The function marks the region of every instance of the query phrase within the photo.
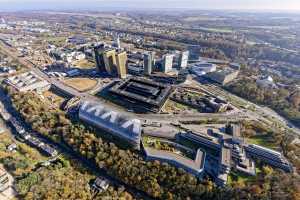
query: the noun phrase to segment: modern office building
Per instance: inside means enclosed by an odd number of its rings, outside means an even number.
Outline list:
[[[160,110],[166,101],[170,94],[172,90],[170,86],[160,83],[155,82],[147,79],[139,78],[130,78],[126,80],[118,83],[109,89],[110,93],[118,98],[128,102],[128,105],[133,104],[137,107],[140,107],[146,110],[156,112],[160,111]]]
[[[200,56],[201,51],[201,47],[198,45],[190,45],[189,44],[188,49],[190,53],[190,59],[193,60],[198,60]]]
[[[173,63],[173,61],[174,55],[170,54],[166,54],[168,55],[164,55],[162,65],[162,72],[167,73],[171,71],[172,71]]]
[[[231,68],[227,68],[223,70],[218,70],[214,72],[208,73],[204,76],[206,78],[218,83],[222,85],[225,85],[237,78],[239,73],[239,70],[235,70]]]
[[[292,172],[292,167],[290,164],[284,157],[281,153],[264,147],[258,145],[252,144],[248,144],[250,145],[245,146],[245,151],[246,149],[247,154],[256,159],[260,159],[261,161],[266,163],[270,165],[281,169],[287,172]]]
[[[204,62],[201,62],[193,64],[192,68],[191,68],[193,73],[200,77],[201,76],[203,76],[209,73],[215,72],[217,69],[217,65],[209,63]]]
[[[281,169],[287,172],[292,172],[293,170],[292,166],[282,154],[273,150],[253,144],[248,144],[241,138],[240,133],[240,126],[236,124],[232,124],[224,127],[225,131],[218,130],[207,129],[207,133],[203,132],[195,132],[191,131],[179,133],[177,140],[188,140],[197,146],[208,151],[205,152],[210,155],[206,157],[213,157],[218,160],[218,167],[212,170],[212,175],[215,179],[216,183],[217,184],[222,186],[226,184],[228,175],[232,167],[242,173],[249,175],[256,175],[255,161],[258,159],[263,163],[267,164],[273,167]]]
[[[179,58],[179,67],[180,69],[184,69],[188,66],[189,52],[190,51],[183,51],[185,52],[181,52]]]
[[[117,74],[117,69],[116,65],[117,67],[116,56],[116,50],[114,49],[110,49],[103,52],[103,61],[104,59],[105,68],[108,73],[108,74],[113,75]]]
[[[181,168],[197,177],[201,176],[202,172],[204,171],[205,157],[205,152],[204,152],[200,149],[197,150],[195,158],[193,159],[188,158],[182,155],[177,154],[172,152],[162,150],[158,150],[153,148],[148,147],[144,147],[144,151],[146,155],[146,159],[151,161],[155,160],[159,160],[159,161],[168,163],[175,166],[179,168]]]
[[[231,159],[232,161],[231,154],[231,150],[228,148],[222,147],[221,151],[220,152],[219,164],[218,173],[216,180],[217,185],[225,185],[227,182],[228,174],[230,173],[231,167]]]
[[[121,46],[120,37],[118,36],[115,38],[114,45],[117,49],[121,49]]]
[[[122,114],[105,107],[105,106],[98,102],[93,101],[89,100],[83,100],[80,105],[79,114],[79,118],[84,121],[95,127],[104,131],[112,135],[125,141],[136,149],[140,149],[141,131],[141,121],[137,119],[128,118],[128,117]],[[97,132],[100,134],[102,132]]]
[[[151,75],[153,66],[153,58],[151,53],[148,52],[144,54],[144,75],[148,75],[147,76]]]
[[[94,51],[96,63],[96,68],[99,73],[103,73],[106,72],[105,64],[104,62],[104,58],[103,54],[105,50],[103,45],[95,47],[94,46]]]
[[[125,79],[127,75],[127,55],[126,51],[121,51],[123,52],[117,52],[116,57],[116,62],[118,77],[122,79]]]
[[[5,83],[11,86],[17,90],[21,92],[32,91],[36,90],[37,91],[42,91],[47,90],[50,88],[51,84],[45,80],[44,80],[38,76],[38,75],[31,71],[30,72],[26,72],[15,76],[10,77],[4,80]]]

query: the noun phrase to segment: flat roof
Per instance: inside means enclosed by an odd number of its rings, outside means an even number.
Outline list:
[[[123,97],[135,100],[152,106],[159,107],[166,101],[170,93],[172,88],[170,86],[152,81],[147,79],[139,78],[130,78],[120,83],[119,83],[112,87],[109,91],[117,95],[123,96]]]
[[[174,162],[181,165],[182,167],[183,168],[192,170],[198,173],[199,173],[204,169],[205,157],[205,153],[199,149],[198,148],[197,153],[195,159],[196,160],[193,160],[187,157],[185,157],[175,153],[156,149],[148,147],[144,147],[145,151],[146,151],[146,155],[155,159],[161,159],[165,161],[165,162],[169,161]]]
[[[231,150],[228,148],[222,147],[221,154],[221,164],[225,166],[228,166],[229,167],[231,163]]]
[[[157,96],[159,92],[159,88],[150,86],[148,85],[141,84],[136,82],[130,82],[127,87],[127,88],[131,88],[131,89],[143,92],[149,95],[156,96]]]

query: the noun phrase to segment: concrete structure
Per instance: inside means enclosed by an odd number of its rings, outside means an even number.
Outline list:
[[[105,66],[106,72],[111,75],[117,74],[117,70],[116,65],[117,65],[116,58],[116,50],[112,49],[110,49],[103,52],[103,58]]]
[[[270,76],[266,76],[268,77],[263,77],[259,79],[258,78],[256,82],[259,87],[264,88],[269,88],[273,89],[277,88],[277,86],[274,82],[273,78]]]
[[[191,95],[183,90],[178,90],[170,96],[170,99],[176,102],[192,107],[199,110],[200,112],[207,113],[212,113],[225,112],[233,109],[228,102],[225,101],[217,97],[205,95],[206,96],[195,96]]]
[[[97,46],[99,47],[95,47],[94,50],[96,63],[96,67],[97,71],[101,73],[106,72],[106,70],[104,60],[103,54],[104,52],[104,47],[102,46]]]
[[[126,78],[127,72],[127,53],[124,51],[117,51],[114,49],[105,47],[104,45],[100,45],[100,46],[94,48],[95,58],[97,66],[97,71],[101,73],[106,72],[111,75],[116,76],[123,79]]]
[[[168,55],[164,55],[162,65],[162,72],[167,73],[171,71],[172,71],[173,63],[173,61],[174,55],[170,54],[166,54]]]
[[[228,148],[222,147],[220,153],[219,165],[218,169],[218,173],[216,181],[217,185],[225,185],[227,182],[228,174],[230,173],[231,167],[231,150]]]
[[[255,144],[251,144],[244,147],[247,153],[251,156],[256,159],[260,159],[261,161],[266,163],[270,165],[281,169],[287,172],[292,172],[292,167],[290,164],[284,157],[281,153]]]
[[[184,69],[188,66],[189,52],[190,51],[183,51],[185,52],[181,52],[179,58],[179,65],[178,65],[180,69]]]
[[[201,63],[195,63],[192,67],[192,72],[198,76],[202,76],[208,73],[215,72],[217,69],[217,65],[209,63],[203,62],[199,62]]]
[[[141,76],[143,74],[144,70],[142,66],[138,66],[129,64],[127,68],[129,74],[131,74],[137,76]]]
[[[178,135],[177,140],[181,140],[184,139],[194,143],[194,145],[198,145],[198,147],[203,149],[207,149],[207,152],[212,152],[209,157],[213,157],[218,160],[218,165],[217,170],[212,170],[217,185],[226,185],[228,175],[232,167],[239,171],[245,174],[250,175],[255,175],[255,164],[254,160],[258,159],[262,162],[271,165],[272,167],[279,168],[287,172],[292,172],[292,168],[291,164],[287,161],[281,153],[274,151],[270,149],[253,144],[248,144],[241,138],[240,133],[240,126],[235,124],[231,124],[233,125],[228,125],[224,128],[225,132],[207,129],[207,133],[190,131],[186,132],[182,132]]]
[[[172,152],[154,149],[155,148],[144,147],[144,150],[146,155],[146,159],[149,160],[159,160],[159,161],[168,163],[175,166],[176,167],[181,168],[190,173],[198,177],[202,175],[201,173],[204,171],[205,154],[206,153],[200,150],[202,149],[198,149],[194,160]]]
[[[127,75],[127,53],[124,51],[120,52],[117,52],[116,57],[116,62],[118,77],[122,79],[125,79]]]
[[[115,40],[113,44],[113,46],[117,48],[117,49],[121,49],[121,45],[120,38],[118,35],[115,39]]]
[[[227,68],[223,70],[219,70],[211,73],[207,73],[205,76],[205,78],[207,78],[222,85],[225,85],[237,78],[238,74],[239,74],[239,70],[235,70],[230,68]]]
[[[148,75],[147,76],[151,75],[153,66],[153,59],[152,54],[148,52],[149,53],[145,53],[144,56],[144,75]]]
[[[141,131],[141,121],[137,119],[131,119],[115,111],[109,109],[105,107],[101,103],[87,100],[83,100],[80,107],[79,112],[79,118],[84,121],[108,133],[125,141],[136,149],[140,149]]]
[[[110,88],[109,92],[121,99],[126,100],[130,104],[134,103],[135,107],[139,106],[144,109],[149,110],[156,112],[159,111],[169,96],[172,90],[173,89],[169,86],[146,79],[138,78],[130,78],[122,82],[117,83],[117,84]]]
[[[188,49],[190,53],[190,59],[194,60],[198,60],[200,56],[201,48],[199,45],[190,45],[189,44]]]
[[[51,84],[45,80],[44,80],[34,73],[35,72],[29,71],[31,72],[27,72],[14,76],[10,77],[4,80],[5,83],[11,86],[17,90],[21,92],[32,91],[34,90],[39,91],[47,90],[50,88]]]

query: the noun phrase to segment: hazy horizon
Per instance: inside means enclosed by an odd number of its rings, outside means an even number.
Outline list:
[[[283,11],[295,11],[300,10],[300,0],[287,0],[283,2],[280,0],[243,0],[242,2],[239,0],[47,0],[43,1],[31,0],[0,0],[0,11],[40,10],[91,10],[95,11],[120,9],[118,10],[126,10],[153,9],[183,9],[206,10],[212,10],[216,9],[223,10],[251,10],[268,11],[272,10]]]

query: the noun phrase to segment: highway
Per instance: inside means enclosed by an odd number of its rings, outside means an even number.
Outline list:
[[[7,54],[17,60],[26,67],[34,72],[42,78],[46,80],[61,91],[71,96],[99,101],[107,107],[113,110],[126,114],[127,116],[136,118],[137,117],[142,120],[158,121],[164,123],[183,121],[195,121],[200,120],[206,118],[217,118],[223,120],[233,120],[237,121],[243,119],[248,119],[263,122],[267,125],[274,127],[271,128],[277,128],[272,125],[274,120],[275,120],[284,126],[285,130],[293,131],[300,136],[300,129],[294,126],[277,114],[275,114],[268,109],[264,108],[230,93],[216,86],[211,84],[207,85],[200,85],[199,87],[206,90],[215,95],[222,96],[226,98],[232,98],[244,103],[255,107],[256,111],[245,110],[243,111],[237,111],[229,113],[214,113],[212,114],[208,113],[186,114],[173,115],[159,114],[135,114],[127,111],[127,110],[117,107],[106,101],[89,94],[90,93],[82,93],[68,86],[56,79],[48,77],[48,75],[43,72],[30,61],[22,58],[18,57],[16,51],[11,47],[0,41],[0,49]],[[274,119],[272,121],[265,117],[267,115]],[[195,80],[191,80],[192,82]]]
[[[110,182],[117,186],[122,186],[135,197],[144,199],[149,200],[153,198],[144,192],[137,189],[122,182],[107,174],[107,173],[104,169],[100,169],[93,163],[78,155],[78,153],[73,151],[70,147],[66,147],[68,146],[55,143],[37,133],[36,132],[35,136],[50,144],[56,148],[60,152],[65,152],[71,156],[76,158],[82,162],[87,167],[94,171],[96,175],[99,175],[105,178]],[[30,61],[20,58],[8,50],[4,50],[7,54],[16,59],[22,64],[27,67],[38,75],[52,84],[56,87],[68,93],[73,96],[82,97],[84,98],[87,97],[87,94],[81,93],[69,87],[54,79],[50,78],[40,70],[33,65]],[[7,99],[1,89],[0,94],[0,99],[5,106],[8,110],[13,116],[17,116],[17,118],[27,130],[31,128],[25,123],[16,111],[12,108],[11,103],[7,103]],[[0,49],[3,50],[0,43]]]

